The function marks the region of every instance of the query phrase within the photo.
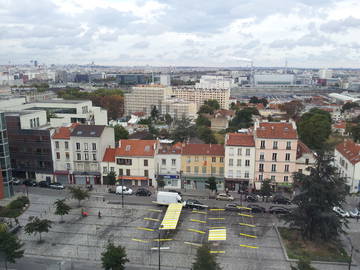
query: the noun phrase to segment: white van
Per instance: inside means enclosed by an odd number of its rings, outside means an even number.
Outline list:
[[[160,205],[167,205],[171,203],[182,203],[182,199],[180,195],[178,193],[170,192],[160,191],[158,192],[157,193],[157,199],[155,203],[159,204]]]
[[[115,193],[117,194],[132,195],[133,191],[133,190],[125,186],[117,186],[116,189]]]

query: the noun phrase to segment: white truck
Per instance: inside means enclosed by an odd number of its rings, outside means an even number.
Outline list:
[[[182,200],[181,196],[177,193],[161,191],[157,192],[157,200],[153,202],[159,205],[168,205],[171,203],[183,203]]]

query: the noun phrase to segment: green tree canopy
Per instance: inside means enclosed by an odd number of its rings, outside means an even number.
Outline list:
[[[212,114],[214,113],[214,109],[208,105],[205,104],[201,106],[198,112],[198,114]]]
[[[218,101],[214,99],[211,99],[204,101],[204,105],[208,105],[210,107],[214,109],[212,110],[216,110],[220,109],[220,106]]]
[[[265,98],[263,98],[259,99],[258,97],[254,96],[250,98],[249,103],[256,104],[262,103],[264,107],[266,107],[268,103],[267,99]]]
[[[123,126],[119,125],[115,125],[114,127],[115,141],[117,143],[118,143],[120,139],[128,139],[129,134],[128,132]]]
[[[17,258],[18,259],[22,257],[23,257],[24,251],[24,250],[20,249],[24,246],[23,245],[14,234],[11,233],[6,231],[1,231],[0,234],[0,255],[4,261],[4,263],[5,269],[9,269],[7,267],[7,263],[15,263]]]
[[[173,120],[170,114],[166,113],[168,114],[164,114],[166,115],[164,116],[166,124],[169,126],[172,124]]]
[[[210,253],[210,248],[208,244],[204,244],[204,245],[198,248],[196,256],[195,261],[193,264],[193,270],[221,270],[220,266],[219,265],[216,260],[216,256],[215,255]]]
[[[344,220],[333,211],[333,207],[341,207],[345,201],[345,197],[347,193],[345,178],[341,177],[337,170],[332,164],[333,158],[327,154],[319,152],[317,158],[316,164],[314,168],[310,168],[310,175],[306,175],[299,173],[294,173],[294,186],[298,192],[292,201],[298,206],[292,210],[290,214],[284,217],[286,222],[292,227],[299,229],[304,239],[313,240],[320,239],[324,241],[330,241],[336,239],[343,231]]]
[[[106,270],[125,270],[125,264],[130,261],[128,260],[126,252],[125,247],[120,246],[115,246],[112,242],[108,242],[106,249],[101,255],[102,267]]]
[[[55,201],[54,204],[56,208],[55,211],[55,215],[60,215],[61,217],[61,221],[63,221],[63,216],[69,214],[71,207],[65,203],[65,199],[59,199]]]
[[[107,184],[110,185],[115,185],[116,183],[116,175],[115,171],[110,171],[107,175]]]
[[[29,219],[28,223],[25,226],[24,231],[28,234],[39,234],[39,240],[41,243],[41,234],[45,232],[48,232],[51,227],[52,221],[45,219],[39,219],[38,217],[31,216]]]
[[[341,112],[343,113],[348,110],[351,110],[353,108],[359,108],[360,106],[358,103],[354,102],[349,102],[345,103],[342,107]]]
[[[304,108],[304,106],[300,100],[292,100],[292,101],[285,103],[280,106],[280,110],[286,112],[287,116],[290,118],[297,119]]]
[[[89,197],[90,196],[88,191],[86,190],[84,190],[79,187],[69,187],[69,190],[72,197],[73,198],[77,200],[78,200],[78,205],[80,206],[81,201]]]
[[[157,184],[158,190],[160,187],[160,189],[164,187],[165,185],[165,181],[162,179],[157,179]]]
[[[253,124],[252,116],[255,115],[259,115],[259,113],[257,109],[256,108],[252,108],[248,107],[241,110],[237,111],[235,117],[230,121],[229,125],[231,129],[235,130],[243,128],[248,128],[252,126]]]
[[[195,130],[193,126],[191,124],[190,120],[186,118],[181,118],[183,119],[176,119],[175,122],[175,128],[172,132],[171,137],[174,141],[179,142],[183,142],[190,138],[195,136]]]
[[[260,191],[261,195],[264,196],[270,196],[272,191],[270,183],[270,180],[266,179],[262,182],[262,185]]]
[[[358,122],[357,124],[349,126],[348,130],[350,135],[354,141],[355,142],[359,143],[360,141],[360,125]]]
[[[215,138],[214,134],[211,129],[205,126],[200,126],[196,128],[197,137],[199,138],[205,142],[207,144],[216,144],[217,142],[216,138]]]
[[[211,121],[207,118],[202,115],[199,115],[196,120],[196,126],[203,126],[210,127],[211,125]]]
[[[160,113],[156,106],[153,106],[151,112],[151,118],[155,120],[158,119]]]
[[[214,177],[209,177],[206,183],[207,188],[211,190],[212,191],[217,191],[217,187],[216,178]]]

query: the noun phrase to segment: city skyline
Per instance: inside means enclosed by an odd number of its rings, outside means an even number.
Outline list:
[[[0,23],[3,29],[0,35],[0,64],[24,64],[36,59],[41,63],[53,64],[85,64],[93,62],[100,65],[111,65],[122,66],[131,65],[176,66],[249,66],[252,60],[255,66],[284,66],[286,61],[289,66],[313,68],[358,68],[360,44],[356,37],[360,34],[360,3],[353,1],[314,1],[302,0],[269,2],[260,0],[250,2],[238,1],[165,1],[65,0],[15,1],[0,0]]]

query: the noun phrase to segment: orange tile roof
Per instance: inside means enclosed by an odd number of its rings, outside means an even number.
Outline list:
[[[220,156],[224,156],[225,154],[225,150],[224,145],[214,144],[186,144],[183,146],[183,150],[182,154],[185,155],[207,155]]]
[[[115,156],[154,156],[155,151],[154,150],[154,146],[157,142],[157,140],[120,140],[119,142],[119,146],[120,147],[116,148]]]
[[[158,154],[165,154],[163,155],[170,154],[175,154],[180,155],[182,152],[182,145],[181,143],[177,143],[173,145],[169,144],[160,144],[160,145],[158,149]]]
[[[353,164],[355,164],[359,162],[360,160],[360,145],[355,143],[354,141],[348,139],[343,142],[339,144],[336,146],[336,150],[342,154],[347,160]]]
[[[296,129],[294,129],[291,123],[273,122],[262,122],[259,127],[256,128],[256,137],[260,138],[273,139],[297,139],[297,133]]]
[[[309,147],[305,145],[302,141],[298,140],[297,149],[297,158],[299,158],[304,154],[308,153],[312,153],[312,152]]]
[[[106,162],[115,162],[115,148],[107,148],[104,154],[103,160],[101,161]]]
[[[70,136],[73,129],[74,128],[79,125],[81,124],[77,123],[72,123],[71,126],[67,127],[61,127],[58,129],[56,129],[56,130],[52,137],[54,139],[70,139]]]
[[[340,121],[342,122],[335,123],[333,126],[333,128],[340,129],[345,129],[346,127],[346,122],[344,121]]]
[[[226,142],[226,145],[229,146],[245,146],[254,147],[255,145],[254,137],[252,134],[234,133],[228,133],[228,138]]]

